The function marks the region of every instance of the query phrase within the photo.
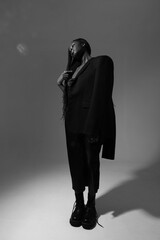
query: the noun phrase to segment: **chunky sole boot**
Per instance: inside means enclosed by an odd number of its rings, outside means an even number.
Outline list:
[[[84,217],[85,211],[85,206],[83,205],[79,206],[81,205],[77,205],[75,202],[70,219],[70,224],[75,227],[80,227],[82,225],[82,221]]]
[[[82,221],[82,227],[85,229],[90,230],[94,228],[95,228],[95,227],[97,223],[97,213],[95,207],[96,206],[86,206],[85,213],[84,217]]]

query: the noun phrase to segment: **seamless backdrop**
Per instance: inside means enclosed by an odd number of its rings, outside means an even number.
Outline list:
[[[117,128],[116,161],[123,166],[127,164],[144,166],[154,163],[159,157],[160,132],[159,128],[160,116],[159,104],[160,100],[160,49],[159,45],[160,39],[160,4],[158,0],[120,0],[91,0],[83,1],[71,0],[67,1],[57,0],[0,0],[0,7],[0,169],[1,189],[2,193],[14,184],[18,184],[40,172],[55,171],[66,163],[66,153],[63,123],[61,119],[62,95],[56,84],[57,77],[66,68],[67,54],[67,47],[74,38],[81,37],[85,38],[90,42],[92,49],[92,56],[108,54],[114,60],[115,68],[114,102],[117,119]]]

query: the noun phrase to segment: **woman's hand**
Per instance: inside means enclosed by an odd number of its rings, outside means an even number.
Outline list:
[[[69,71],[70,70],[62,72],[57,81],[58,86],[63,90],[65,86],[65,82],[69,79],[72,72],[71,70]]]

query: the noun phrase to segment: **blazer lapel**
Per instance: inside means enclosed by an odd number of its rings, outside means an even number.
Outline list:
[[[88,60],[86,64],[82,67],[78,73],[77,72],[76,78],[80,77],[79,76],[88,66],[89,65],[92,58]]]

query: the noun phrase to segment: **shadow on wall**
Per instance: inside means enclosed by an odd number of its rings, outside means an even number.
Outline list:
[[[127,212],[140,209],[151,215],[155,217],[160,218],[160,192],[159,188],[160,178],[160,158],[158,161],[144,169],[140,170],[135,173],[135,178],[131,180],[125,182],[117,186],[97,199],[97,209],[100,216],[105,214],[111,212],[114,217],[117,217]]]

